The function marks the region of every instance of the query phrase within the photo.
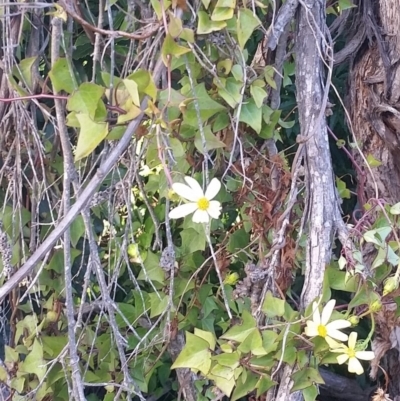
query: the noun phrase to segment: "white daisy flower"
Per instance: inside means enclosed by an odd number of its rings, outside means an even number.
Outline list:
[[[341,355],[337,356],[337,360],[340,365],[348,361],[348,369],[350,373],[355,373],[358,375],[363,374],[364,370],[359,360],[372,360],[375,356],[373,351],[356,351],[357,332],[352,332],[349,337],[348,342],[348,346],[342,344],[337,348],[330,350],[336,353],[341,353]]]
[[[221,184],[219,180],[215,178],[212,179],[204,194],[201,187],[197,181],[191,177],[186,176],[184,179],[188,185],[180,183],[174,183],[172,186],[173,190],[181,197],[189,201],[189,202],[181,205],[170,211],[169,216],[172,219],[176,219],[181,218],[193,213],[193,222],[198,223],[208,223],[211,218],[218,219],[221,212],[221,203],[218,201],[212,200],[218,193],[221,187]]]
[[[318,309],[318,305],[315,301],[313,304],[313,319],[306,322],[307,326],[305,329],[305,334],[310,337],[321,336],[327,341],[329,345],[333,346],[338,344],[333,340],[346,341],[348,338],[348,336],[340,331],[338,330],[352,326],[349,321],[342,319],[336,320],[328,323],[331,317],[336,301],[331,299],[325,306],[320,314]]]

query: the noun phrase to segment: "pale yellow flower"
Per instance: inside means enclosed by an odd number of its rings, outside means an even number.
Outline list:
[[[321,315],[319,312],[318,305],[315,301],[313,304],[313,319],[306,322],[307,326],[305,329],[305,334],[310,337],[314,337],[318,336],[322,337],[327,341],[329,345],[337,343],[333,340],[346,341],[348,338],[348,336],[340,331],[338,330],[345,328],[350,327],[351,323],[347,320],[341,319],[329,322],[336,302],[335,300],[330,300],[323,309]]]
[[[354,373],[358,375],[363,374],[364,370],[359,360],[370,360],[374,359],[374,351],[356,351],[357,333],[353,331],[349,336],[348,342],[348,346],[341,344],[336,348],[330,350],[336,353],[341,353],[341,355],[337,356],[337,360],[340,365],[348,361],[348,368],[349,372]]]
[[[204,194],[201,187],[197,181],[191,177],[186,176],[184,179],[188,185],[180,183],[174,183],[172,186],[173,190],[181,197],[189,201],[189,202],[181,205],[170,211],[169,216],[172,219],[181,218],[193,213],[193,222],[198,223],[208,223],[211,218],[218,219],[221,212],[221,205],[219,201],[212,200],[218,193],[221,187],[221,184],[219,180],[215,178],[212,179]]]

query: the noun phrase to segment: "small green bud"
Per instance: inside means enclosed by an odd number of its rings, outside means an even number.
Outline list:
[[[382,303],[379,299],[372,302],[369,308],[372,313],[376,313],[380,311],[382,308]]]
[[[57,312],[56,312],[52,310],[51,310],[47,312],[46,317],[46,318],[49,322],[54,323],[58,320],[58,316]]]
[[[239,279],[239,274],[235,272],[231,273],[228,273],[223,282],[225,284],[231,285],[235,285]]]
[[[399,285],[399,283],[396,277],[394,276],[390,277],[385,281],[383,292],[383,296],[384,296],[398,289]]]
[[[179,197],[173,189],[169,189],[167,194],[167,198],[172,201],[177,202],[181,199]]]
[[[360,318],[358,317],[359,316],[353,315],[349,317],[348,320],[351,324],[353,326],[357,326],[359,324]]]

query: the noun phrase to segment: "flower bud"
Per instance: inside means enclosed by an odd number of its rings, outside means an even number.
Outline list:
[[[382,304],[381,300],[377,299],[378,300],[373,301],[370,306],[369,308],[372,313],[376,313],[380,311],[382,308]]]
[[[383,296],[384,296],[398,289],[399,285],[399,283],[396,277],[394,275],[393,277],[389,277],[385,282],[383,292]]]
[[[353,326],[357,326],[359,324],[360,318],[358,317],[359,316],[353,315],[349,317],[348,320],[351,324]]]
[[[173,189],[169,189],[167,194],[167,198],[170,200],[175,202],[179,201],[179,197]]]
[[[47,312],[46,317],[47,320],[52,323],[56,322],[58,320],[58,316],[57,312],[56,312],[52,310],[51,310]]]
[[[239,279],[239,274],[235,272],[231,272],[233,273],[229,273],[225,278],[223,282],[225,283],[223,284],[234,285],[235,285]]]

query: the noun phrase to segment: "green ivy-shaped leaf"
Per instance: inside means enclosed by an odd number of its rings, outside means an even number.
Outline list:
[[[43,345],[43,349],[44,353],[48,355],[51,359],[58,357],[64,348],[68,343],[68,338],[65,336],[58,336],[54,337],[50,336],[42,336],[41,339]]]
[[[25,227],[27,223],[31,220],[31,214],[25,207],[19,206],[17,214],[13,208],[7,204],[1,207],[0,214],[0,218],[3,223],[3,228],[11,239],[18,233],[14,233],[14,227]]]
[[[226,25],[227,25],[225,21],[212,21],[207,13],[203,11],[200,11],[197,13],[198,19],[197,35],[203,35],[211,33],[215,31],[219,31],[226,27]]]
[[[203,129],[204,138],[206,143],[206,150],[209,151],[215,149],[222,148],[226,147],[225,146],[224,142],[221,141],[212,133],[210,125],[206,125]],[[204,154],[203,143],[202,132],[201,134],[200,130],[196,132],[194,144],[195,144],[196,148],[200,153]]]
[[[259,380],[259,376],[252,372],[245,370],[244,369],[242,375],[237,379],[236,387],[232,395],[231,401],[235,401],[245,396],[251,392],[256,388],[258,380]]]
[[[375,292],[368,289],[364,284],[354,296],[352,299],[349,304],[349,309],[362,305],[369,305],[375,301],[380,301],[380,296]]]
[[[24,377],[13,377],[11,381],[11,388],[16,390],[19,393],[23,393],[26,378]]]
[[[186,255],[191,254],[197,251],[204,251],[206,244],[206,237],[205,232],[199,232],[192,228],[186,229],[181,232],[180,235],[182,239],[181,254]],[[187,219],[191,219],[190,215]]]
[[[75,218],[70,227],[70,231],[71,243],[74,248],[77,244],[80,238],[84,236],[85,230],[85,225],[83,219],[84,218],[80,215]]]
[[[250,239],[249,233],[248,233],[243,229],[239,229],[232,233],[229,237],[227,248],[227,250],[231,253],[235,253],[242,249],[243,249],[248,246]]]
[[[274,132],[278,123],[280,119],[281,114],[282,110],[273,110],[265,104],[262,108],[263,120],[265,124],[263,124],[261,131],[259,134],[260,136],[261,137],[265,139],[269,139],[274,137]]]
[[[93,119],[95,118],[96,110],[99,106],[99,102],[104,94],[105,92],[105,88],[95,84],[91,83],[84,83],[69,97],[67,104],[67,109],[72,112],[80,113],[85,114],[89,116]]]
[[[264,78],[267,84],[272,88],[276,90],[277,88],[275,80],[274,81],[275,69],[271,66],[269,65],[264,68]]]
[[[262,338],[259,330],[258,329],[254,329],[244,340],[238,347],[237,349],[242,353],[246,354],[250,352],[254,355],[265,355],[266,353],[262,348]]]
[[[400,202],[397,203],[390,208],[390,213],[393,215],[399,215],[400,213]]]
[[[241,99],[241,92],[243,84],[240,82],[236,81],[236,78],[230,77],[226,79],[219,79],[225,85],[221,87],[221,84],[216,82],[218,86],[218,92],[219,96],[225,100],[231,108],[235,108]]]
[[[235,377],[233,375],[228,379],[220,375],[209,373],[207,376],[208,379],[212,380],[217,387],[229,398],[231,394],[234,387],[236,383]],[[217,373],[223,374],[221,370],[216,370]]]
[[[277,360],[281,360],[289,365],[293,366],[296,360],[297,355],[297,351],[296,347],[292,346],[288,346],[286,343],[286,347],[283,349],[279,349],[275,356],[276,361]]]
[[[64,270],[65,263],[64,262],[64,252],[62,249],[58,249],[53,252],[52,258],[46,268],[48,270],[52,270],[60,275],[63,274]],[[73,263],[76,257],[80,255],[81,251],[77,249],[71,249],[71,263]]]
[[[117,303],[118,311],[116,314],[116,322],[119,328],[122,328],[127,326],[127,325],[126,321],[130,323],[134,322],[137,316],[136,313],[136,309],[133,305],[125,303]]]
[[[292,376],[292,380],[295,382],[292,388],[292,392],[305,389],[315,384],[323,384],[325,383],[318,371],[319,370],[309,367],[296,372]]]
[[[353,0],[339,0],[339,8],[342,12],[343,11],[347,9],[356,7],[352,1]]]
[[[338,190],[339,196],[343,199],[350,199],[351,195],[350,191],[347,187],[345,182],[338,177],[336,177],[336,185]]]
[[[129,75],[126,79],[133,80],[135,81],[138,87],[139,93],[143,93],[151,97],[153,101],[156,99],[158,91],[152,76],[148,70],[139,69],[138,70]]]
[[[214,356],[212,359],[218,362],[219,365],[228,367],[232,369],[234,369],[239,366],[240,356],[239,354],[236,350],[235,352],[229,353],[224,352],[221,354]]]
[[[157,16],[158,20],[162,20],[163,15],[168,8],[170,7],[171,3],[171,1],[169,0],[162,0],[162,4],[160,0],[150,0],[151,5]]]
[[[210,374],[216,376],[223,378],[227,380],[232,380],[230,379],[234,378],[234,369],[230,368],[231,367],[222,366],[218,364],[215,364],[211,369]]]
[[[5,345],[5,362],[8,363],[13,364],[19,362],[19,356],[18,352],[14,349],[7,345]]]
[[[332,289],[350,292],[357,292],[358,286],[358,281],[356,276],[353,276],[346,281],[346,272],[339,271],[339,269],[332,266],[329,266],[326,270],[327,278],[328,276],[329,285]]]
[[[47,370],[45,361],[43,358],[43,350],[42,346],[36,338],[33,344],[32,349],[28,354],[25,359],[20,366],[20,371],[25,372],[29,374],[35,374],[39,380],[43,379],[45,375]]]
[[[229,20],[233,17],[234,13],[234,10],[236,6],[236,0],[218,0],[218,1],[211,16],[211,20],[214,21],[224,21]]]
[[[216,340],[215,335],[212,333],[208,331],[201,330],[197,328],[194,329],[194,334],[199,337],[203,339],[209,343],[209,347],[211,350],[215,350]]]
[[[246,43],[256,28],[261,24],[259,18],[253,14],[253,12],[249,9],[240,9],[238,13],[237,26],[237,34],[239,45],[242,50],[244,49]]]
[[[100,143],[104,140],[108,133],[108,123],[102,122],[96,122],[87,114],[77,114],[76,116],[80,124],[80,131],[79,135],[76,149],[75,154],[75,161],[79,161],[93,152]]]
[[[69,68],[68,63],[66,58],[58,58],[49,73],[53,87],[56,92],[64,91],[70,94],[75,90],[75,79],[70,75],[72,74]]]
[[[366,157],[368,163],[371,168],[378,167],[382,165],[382,162],[376,159],[372,154],[368,154]]]
[[[198,107],[200,111],[200,115],[202,122],[204,122],[211,117],[219,112],[220,112],[226,108],[211,98],[207,92],[204,82],[194,87],[195,96],[195,100],[192,100],[187,106],[183,113],[184,115],[184,122],[187,124],[197,128],[198,130],[199,123],[197,115],[196,107]],[[193,97],[192,90],[188,86],[188,93],[183,93],[184,96]]]
[[[151,293],[149,294],[151,307],[150,308],[150,318],[153,318],[158,316],[162,314],[166,309],[168,305],[169,299],[165,294],[161,293]]]
[[[138,86],[136,82],[134,80],[130,79],[124,79],[123,82],[130,95],[131,99],[136,106],[139,107],[140,107],[140,99]]]
[[[171,367],[171,369],[184,368],[189,368],[199,370],[203,375],[207,375],[209,373],[211,366],[211,353],[209,349],[209,343],[203,339],[189,332],[186,332],[186,343],[182,351],[177,358]]]
[[[33,83],[32,72],[32,68],[37,58],[36,55],[35,57],[31,57],[23,59],[19,64],[18,67],[16,66],[13,67],[13,73],[19,80],[24,82],[24,84],[26,84],[29,89],[32,89]]]
[[[171,37],[175,39],[179,37],[183,31],[182,19],[176,17],[172,14],[169,15],[170,19],[168,25],[168,34],[172,36]]]
[[[239,118],[239,121],[244,122],[252,128],[259,134],[261,132],[262,120],[262,109],[258,107],[252,98],[245,103],[242,104],[241,110]]]
[[[161,52],[163,61],[166,66],[170,65],[171,57],[176,57],[178,58],[183,55],[191,51],[190,50],[190,49],[186,47],[179,45],[170,34],[167,34],[165,38],[163,43]]]
[[[229,329],[229,330],[220,337],[221,339],[232,340],[241,343],[256,329],[256,323],[254,318],[247,310],[243,310],[242,318],[243,320],[241,324],[238,324]]]
[[[303,388],[302,394],[303,392],[304,401],[315,401],[319,393],[317,386],[313,384],[313,385],[310,386],[304,389]]]
[[[257,398],[259,398],[263,395],[272,387],[278,383],[276,382],[270,378],[271,377],[267,375],[263,375],[260,379],[256,386],[257,390]]]
[[[263,88],[253,84],[253,85],[250,86],[250,91],[251,95],[254,100],[255,103],[258,108],[261,108],[263,104],[263,102],[267,95],[267,93]]]
[[[165,272],[160,266],[159,262],[160,258],[157,254],[149,251],[147,254],[146,258],[143,263],[144,269],[142,268],[137,279],[140,280],[149,280],[157,282],[163,284],[165,279]]]
[[[268,291],[265,297],[264,304],[263,302],[262,310],[266,315],[266,316],[271,318],[276,316],[280,317],[284,315],[285,311],[285,301],[281,299],[273,297],[271,291]]]

